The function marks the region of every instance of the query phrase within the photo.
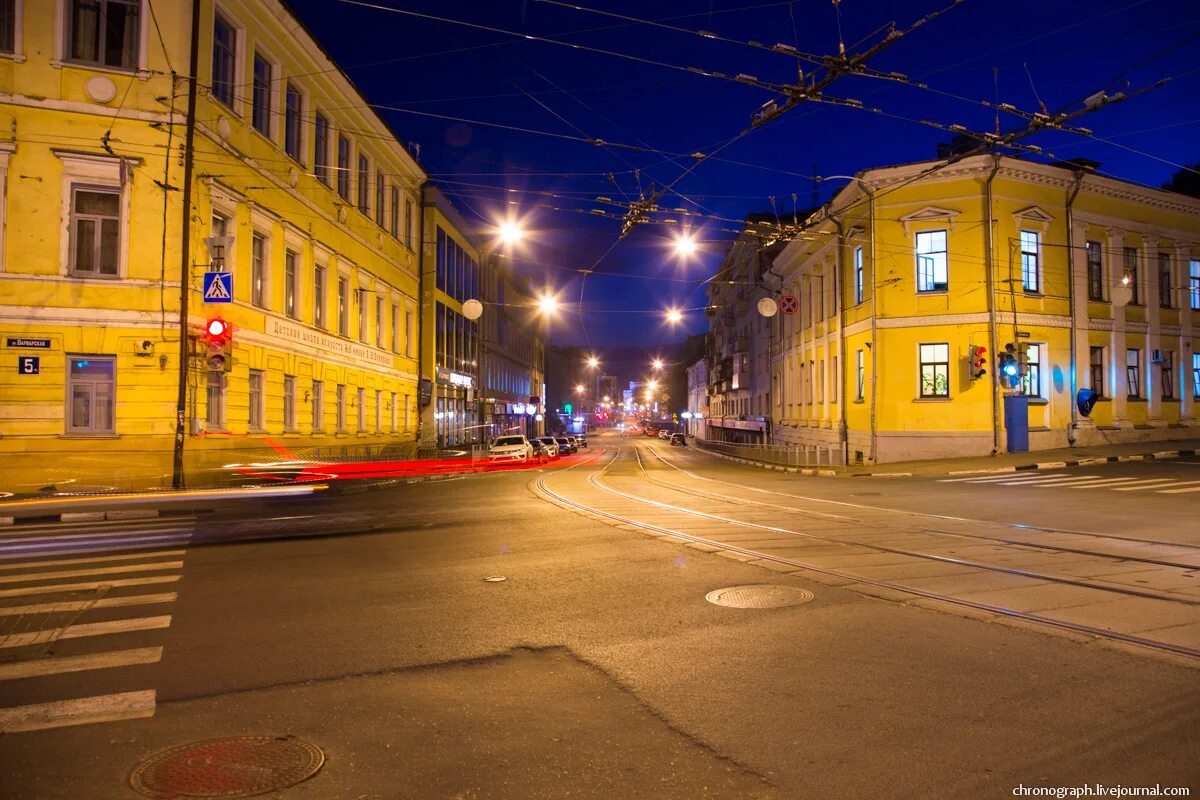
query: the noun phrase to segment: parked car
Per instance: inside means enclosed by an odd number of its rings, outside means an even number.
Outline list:
[[[557,457],[560,453],[559,447],[556,440],[552,437],[548,436],[542,436],[534,439],[533,443],[536,451],[540,450],[539,454],[549,458]]]
[[[574,435],[569,435],[565,438],[567,438],[571,446],[571,452],[577,452],[580,448],[580,444],[578,438]]]
[[[675,433],[670,435],[669,444],[673,446],[687,446],[686,436],[681,433]]]
[[[524,435],[504,435],[493,440],[488,450],[488,458],[490,462],[501,462],[526,463],[534,457],[535,453],[534,447]]]
[[[567,436],[556,436],[555,440],[559,447],[560,454],[567,455],[574,452],[578,448],[573,448],[571,442]]]
[[[580,447],[588,447],[587,437],[586,433],[575,434],[576,438]]]

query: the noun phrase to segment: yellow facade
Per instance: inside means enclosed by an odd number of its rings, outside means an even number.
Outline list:
[[[798,297],[801,310],[782,321],[782,346],[772,361],[777,442],[840,447],[849,463],[984,454],[1008,450],[1007,395],[1026,396],[1029,449],[1170,438],[1176,429],[1194,426],[1200,371],[1194,346],[1200,298],[1200,200],[1107,178],[1080,167],[1043,165],[984,154],[948,166],[925,163],[863,171],[811,220],[810,236],[793,241],[775,261],[778,291]],[[1016,387],[998,381],[999,357],[1012,344],[1030,356]],[[973,347],[986,347],[986,375],[973,379],[967,358]],[[1101,397],[1088,416],[1075,403],[1080,389],[1092,389]]]
[[[190,1],[155,2],[156,27],[142,1],[119,48],[89,50],[85,23],[71,23],[72,0],[50,0],[36,10],[25,2],[16,53],[0,59],[0,180],[3,190],[0,278],[0,490],[29,491],[48,485],[171,486],[180,377],[186,381],[184,460],[188,484],[226,479],[229,463],[414,451],[418,424],[418,199],[426,175],[296,19],[276,0],[201,5],[197,106],[187,259],[182,255],[187,79],[191,45]],[[207,345],[192,343],[212,316],[232,323],[233,370],[211,372]],[[203,303],[204,273],[220,266],[232,274],[232,303]],[[186,334],[180,335],[180,278],[185,260],[190,298]],[[206,239],[232,237],[216,264]]]

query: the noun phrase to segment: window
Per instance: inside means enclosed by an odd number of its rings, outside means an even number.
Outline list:
[[[286,86],[284,115],[285,119],[284,148],[286,153],[294,160],[302,163],[301,137],[302,123],[303,97],[298,88],[290,83]]]
[[[1103,277],[1102,251],[1100,242],[1088,241],[1085,246],[1086,252],[1087,268],[1088,296],[1090,300],[1099,301],[1105,301]]]
[[[329,131],[328,119],[318,112],[315,116],[314,143],[314,176],[328,186],[330,182],[328,171]]]
[[[364,342],[367,341],[368,335],[367,316],[365,302],[365,297],[367,290],[359,288],[356,294],[358,309],[358,316],[357,323],[359,339]]]
[[[115,361],[114,357],[69,356],[67,434],[114,434]]]
[[[338,332],[343,336],[348,336],[348,319],[349,285],[346,277],[339,277],[338,284],[337,304],[338,322]]]
[[[1189,261],[1189,307],[1193,310],[1200,310],[1200,260],[1194,259]]]
[[[370,172],[368,159],[364,154],[359,154],[358,159],[357,192],[357,207],[364,214],[369,215],[369,196],[370,192],[369,173]]]
[[[296,318],[297,272],[297,253],[288,249],[285,253],[285,312],[288,317]]]
[[[1193,397],[1200,399],[1200,353],[1193,353],[1192,360]]]
[[[1176,395],[1174,383],[1174,353],[1170,351],[1159,351],[1158,356],[1162,389],[1162,399],[1174,399]]]
[[[119,260],[120,218],[120,197],[119,192],[96,188],[72,187],[71,222],[71,273],[93,276],[117,276]]]
[[[365,414],[365,402],[366,398],[365,389],[360,387],[357,391],[357,395],[356,399],[357,405],[357,432],[362,433],[366,431]]]
[[[296,381],[294,376],[285,375],[283,387],[283,423],[285,431],[294,431],[296,428]]]
[[[382,228],[385,224],[385,202],[386,192],[385,179],[382,173],[377,171],[376,176],[375,219],[377,224]]]
[[[413,205],[411,199],[406,197],[404,203],[404,222],[405,234],[404,244],[411,250],[413,249],[414,231]]]
[[[1042,289],[1039,254],[1040,250],[1039,234],[1035,231],[1021,230],[1020,235],[1020,244],[1023,290],[1030,293],[1041,293]]]
[[[1131,348],[1127,350],[1126,366],[1127,394],[1129,398],[1140,398],[1140,383],[1139,379],[1140,367],[1140,350]]]
[[[1131,296],[1130,303],[1134,305],[1140,305],[1138,273],[1138,252],[1136,248],[1129,247],[1124,249],[1124,274],[1123,285],[1127,286],[1131,292]]]
[[[258,307],[265,307],[265,276],[267,256],[267,242],[266,237],[256,232],[252,238],[251,283],[251,302]]]
[[[1159,294],[1159,303],[1162,308],[1172,308],[1172,303],[1171,262],[1169,253],[1158,253],[1158,260]]]
[[[400,198],[399,189],[394,186],[391,189],[391,200],[389,224],[389,231],[392,236],[398,238],[399,234]]]
[[[411,407],[411,403],[412,397],[407,394],[404,397],[404,430],[406,433],[410,431]]]
[[[351,145],[349,140],[344,135],[339,135],[337,146],[337,193],[345,200],[349,201],[351,192],[350,186],[351,182],[351,164],[350,159]]]
[[[938,344],[919,344],[920,368],[920,397],[924,398],[939,397],[949,397],[949,345],[945,343]]]
[[[861,402],[864,398],[865,371],[864,370],[864,350],[859,348],[856,352],[856,363],[855,367],[856,375],[856,384],[855,399]]]
[[[838,360],[837,356],[833,356],[831,362],[830,397],[830,402],[838,403],[838,389],[840,382],[838,371]],[[765,414],[767,411],[767,405],[764,396],[762,408]]]
[[[1101,346],[1091,346],[1089,358],[1090,380],[1090,387],[1097,395],[1101,397],[1105,396],[1104,387],[1104,348]]]
[[[0,0],[0,52],[12,53],[16,52],[16,36],[17,30],[16,5],[19,0]]]
[[[399,353],[399,343],[400,325],[401,321],[400,314],[400,308],[394,304],[391,307],[391,322],[392,326],[391,333],[391,348],[392,352]]]
[[[260,370],[251,369],[249,373],[249,403],[248,424],[249,430],[264,430],[264,373]]]
[[[207,371],[206,376],[206,423],[209,429],[216,430],[224,429],[226,419],[225,400],[226,377],[224,371]]]
[[[68,5],[67,19],[68,57],[72,60],[118,68],[133,69],[137,67],[140,32],[139,16],[140,0],[71,0]]]
[[[946,230],[922,232],[916,233],[917,288],[918,292],[946,291],[948,284],[948,272]]]
[[[345,432],[346,426],[346,387],[343,383],[336,386],[336,432]]]
[[[326,291],[326,271],[325,267],[319,265],[314,268],[313,315],[313,321],[315,326],[319,328],[326,328],[326,323],[325,319]]]
[[[318,433],[324,431],[323,424],[324,413],[323,406],[323,382],[314,380],[312,384],[311,400],[312,404],[311,410],[312,414],[312,429],[313,433]]]
[[[405,316],[405,355],[410,358],[413,357],[413,313],[411,309],[406,309]]]
[[[382,411],[383,407],[382,394],[381,390],[375,389],[375,433],[382,433]]]
[[[210,94],[231,109],[234,104],[234,88],[237,82],[236,75],[237,32],[233,25],[216,13],[214,20],[212,74]]]
[[[271,135],[272,87],[273,65],[260,54],[255,52],[253,64],[252,105],[251,121],[254,128],[269,139]]]
[[[385,328],[383,315],[384,305],[383,298],[377,296],[375,299],[375,343],[377,347],[383,348],[384,332]]]
[[[398,419],[397,393],[391,391],[390,396],[390,432],[394,434],[397,433],[398,427],[397,421]]]
[[[1040,367],[1041,344],[1028,343],[1025,348],[1026,358],[1021,380],[1021,392],[1027,396],[1038,397],[1042,395],[1041,371]]]
[[[860,245],[854,249],[853,261],[854,279],[854,304],[861,304],[864,299],[863,249]]]

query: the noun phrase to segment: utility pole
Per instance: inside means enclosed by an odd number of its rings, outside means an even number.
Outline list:
[[[190,255],[191,201],[194,163],[193,154],[198,86],[198,75],[200,18],[200,0],[192,0],[192,9],[186,128],[184,151],[184,170],[182,208],[179,326],[179,358],[176,425],[173,456],[172,489],[183,489],[185,484],[184,475],[183,454],[186,432],[187,388],[190,334],[188,321],[191,259]]]

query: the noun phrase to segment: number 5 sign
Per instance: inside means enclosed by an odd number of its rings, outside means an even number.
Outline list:
[[[18,370],[19,374],[30,375],[40,374],[40,357],[34,356],[20,356],[18,359]]]

